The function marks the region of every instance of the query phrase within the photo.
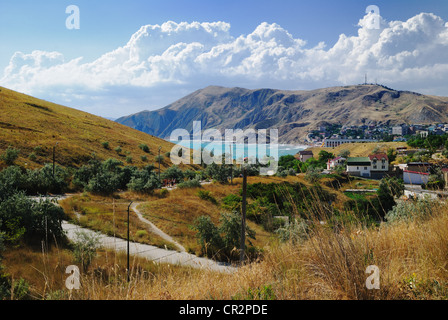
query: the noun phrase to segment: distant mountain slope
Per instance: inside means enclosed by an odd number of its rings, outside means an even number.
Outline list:
[[[21,150],[16,164],[29,168],[33,168],[52,161],[53,147],[57,142],[56,151],[56,162],[64,166],[78,167],[91,159],[93,154],[99,159],[116,158],[126,163],[126,157],[132,157],[132,164],[140,166],[156,162],[154,158],[158,153],[158,148],[162,145],[161,154],[170,151],[173,145],[166,141],[112,121],[77,110],[34,98],[5,88],[0,87],[0,154],[9,146]],[[139,144],[146,144],[150,149],[150,153],[146,153],[139,148]],[[170,165],[167,157],[160,167],[164,168]],[[123,149],[119,154],[114,149],[119,146]],[[103,146],[103,142],[109,142],[108,150]],[[147,161],[142,161],[141,156],[147,155]],[[0,166],[4,165],[0,160]]]
[[[249,128],[260,129],[279,128],[280,143],[301,143],[306,136],[306,132],[313,129],[318,125],[326,123],[339,123],[347,125],[376,124],[426,123],[439,122],[448,122],[448,97],[427,96],[411,92],[394,90],[378,85],[358,85],[356,86],[335,87],[308,91],[291,91],[268,89],[251,90],[240,88],[228,88],[211,86],[193,93],[159,110],[153,111],[145,111],[116,119],[117,122],[147,133],[167,139],[173,130],[181,128],[191,131],[193,121],[202,121],[203,129],[213,128],[222,129],[244,129]]]

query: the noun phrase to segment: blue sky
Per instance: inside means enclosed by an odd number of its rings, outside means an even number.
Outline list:
[[[191,91],[210,84],[251,87],[272,87],[288,89],[310,89],[322,86],[346,84],[363,78],[364,71],[399,89],[417,90],[424,93],[448,95],[448,90],[442,85],[430,88],[411,81],[393,81],[394,77],[414,76],[418,69],[426,74],[431,67],[448,63],[446,56],[441,50],[448,43],[437,41],[446,34],[441,26],[448,21],[448,2],[444,0],[369,1],[359,0],[323,1],[273,0],[229,0],[225,1],[183,0],[145,1],[141,0],[113,1],[94,0],[50,1],[1,0],[0,5],[0,36],[2,40],[0,51],[0,85],[97,114],[114,117],[141,110],[159,108]],[[130,68],[127,60],[114,57],[115,64],[107,64],[107,70],[119,67],[114,74],[108,74],[108,81],[100,80],[91,84],[64,79],[59,82],[42,80],[46,74],[53,79],[59,77],[57,69],[92,78],[92,72],[107,72],[98,68],[106,64],[100,57],[124,47],[143,25],[161,25],[167,22],[205,23],[224,22],[230,26],[212,26],[213,31],[224,31],[218,38],[204,40],[203,35],[210,27],[203,24],[201,32],[177,28],[177,42],[167,41],[169,35],[153,28],[154,36],[149,43],[154,46],[156,33],[164,39],[160,44],[164,49],[177,49],[184,36],[189,38],[188,47],[182,47],[182,56],[176,51],[177,70],[157,70],[160,59],[169,66],[166,52],[152,52],[142,38],[136,51],[151,52],[148,56],[138,55],[139,62]],[[343,65],[356,57],[356,47],[365,39],[372,43],[361,49],[371,51],[359,65],[356,75],[346,76],[348,68],[333,69],[320,67],[323,62],[312,67],[305,67],[306,60],[315,55],[325,61],[334,59],[333,64]],[[383,22],[381,31],[386,31],[381,37],[377,34],[375,40],[359,33],[359,21],[364,18],[366,7],[372,4],[379,6]],[[431,28],[440,33],[430,42],[436,53],[422,53],[422,47],[407,48],[414,36],[416,41],[422,41],[420,33],[408,34],[416,27],[424,30]],[[65,8],[69,5],[77,5],[80,10],[80,30],[68,30],[65,26],[66,15]],[[392,61],[403,66],[394,74],[389,73],[390,66],[376,74],[377,64],[386,65]],[[196,69],[205,69],[223,62],[222,67],[209,78]],[[388,24],[399,20],[410,32],[399,34],[398,28]],[[389,41],[398,41],[400,50],[392,50],[391,45],[383,46]],[[51,60],[50,64],[37,67],[35,61],[41,61],[42,57]],[[285,51],[277,53],[269,46],[273,41]],[[255,44],[251,35],[264,33],[259,44]],[[297,70],[298,76],[284,73],[281,68]],[[422,60],[432,56],[439,57],[425,65]],[[244,37],[245,49],[238,49],[242,44],[237,41],[240,36]],[[432,13],[436,18],[420,17],[420,13]],[[285,44],[277,41],[283,37],[294,40]],[[119,78],[126,72],[132,70],[122,82]],[[261,79],[274,73],[275,77],[267,81]],[[111,101],[117,102],[120,106],[110,107]],[[195,47],[192,43],[201,43],[202,48]],[[343,34],[350,40],[340,41]],[[225,52],[226,56],[218,56],[218,52]],[[446,74],[439,74],[437,79],[442,79]],[[341,48],[347,48],[347,53],[342,53]],[[116,81],[109,81],[114,76],[118,77]],[[325,43],[325,47],[317,47],[320,43]],[[258,48],[266,48],[262,54]],[[1,72],[9,66],[9,72]],[[29,71],[30,66],[35,68],[34,72]],[[25,56],[17,57],[18,51]],[[341,50],[336,56],[333,51]],[[144,69],[135,72],[136,67]],[[404,23],[413,18],[412,23]]]

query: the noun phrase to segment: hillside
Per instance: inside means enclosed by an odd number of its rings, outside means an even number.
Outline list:
[[[173,130],[180,128],[191,130],[193,121],[201,121],[203,130],[211,128],[224,129],[265,129],[274,128],[279,129],[279,139],[281,143],[302,143],[307,132],[324,123],[338,123],[346,125],[418,123],[448,122],[448,97],[427,96],[417,93],[393,90],[379,85],[359,85],[357,86],[336,87],[307,91],[291,91],[268,89],[251,90],[240,88],[228,88],[211,86],[193,93],[159,110],[153,111],[143,111],[139,113],[119,118],[117,122],[147,133],[167,139]]]
[[[126,157],[132,157],[132,165],[141,166],[156,162],[154,158],[158,153],[158,148],[162,145],[161,154],[163,155],[171,150],[173,145],[169,142],[106,119],[74,109],[48,102],[1,87],[0,88],[0,154],[9,146],[20,149],[20,153],[16,163],[27,168],[34,168],[48,162],[52,162],[53,148],[56,144],[56,163],[64,166],[78,167],[91,159],[93,154],[99,159],[116,158],[126,163]],[[139,144],[145,144],[150,148],[150,153],[146,153],[139,148]],[[161,165],[162,169],[170,166],[169,159],[165,158]],[[109,143],[108,149],[103,146],[104,141]],[[147,156],[147,161],[142,161],[141,156]],[[120,153],[115,150],[118,146],[122,149]],[[0,166],[5,165],[0,160]]]

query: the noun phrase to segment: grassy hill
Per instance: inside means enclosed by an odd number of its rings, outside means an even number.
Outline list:
[[[313,147],[306,149],[313,151],[314,157],[317,158],[320,151],[323,150],[335,154],[336,156],[344,150],[350,150],[350,157],[363,157],[367,156],[372,153],[377,147],[379,152],[386,153],[389,148],[395,149],[399,147],[407,147],[409,148],[406,142],[376,142],[372,143],[351,143],[343,144],[337,147],[332,148],[318,147]]]
[[[158,154],[158,149],[161,145],[161,156],[170,151],[173,144],[161,139],[133,129],[115,122],[81,111],[42,100],[1,87],[0,88],[0,153],[2,153],[10,146],[20,150],[16,164],[28,168],[35,168],[53,160],[53,148],[56,144],[56,163],[68,167],[78,167],[91,159],[93,154],[100,160],[111,158],[119,159],[125,163],[132,158],[132,165],[142,166],[147,164],[156,163],[155,158]],[[168,158],[164,157],[161,167],[163,169],[171,165]],[[142,144],[146,144],[149,148],[149,154],[138,147]],[[142,160],[141,156],[146,156],[146,161]],[[120,152],[115,151],[117,147],[121,148]],[[0,166],[4,166],[4,163],[0,162]]]

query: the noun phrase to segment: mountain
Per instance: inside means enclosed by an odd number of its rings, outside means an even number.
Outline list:
[[[279,143],[302,143],[306,137],[307,132],[327,123],[339,123],[345,125],[380,124],[402,124],[406,123],[421,124],[440,122],[448,122],[448,97],[428,96],[413,92],[395,90],[379,85],[356,85],[354,86],[335,87],[306,91],[292,91],[269,89],[252,90],[240,88],[228,88],[212,86],[199,90],[159,110],[151,111],[144,111],[117,119],[117,122],[139,130],[168,140],[171,132],[179,128],[186,129],[191,132],[193,121],[201,121],[203,130],[212,128],[221,129],[279,129]]]
[[[140,166],[156,162],[155,157],[158,153],[158,148],[162,145],[161,154],[171,151],[173,144],[161,139],[98,116],[42,100],[4,88],[0,86],[0,155],[9,145],[20,150],[19,157],[15,163],[27,168],[37,168],[48,162],[52,162],[53,154],[53,148],[56,144],[55,161],[63,166],[76,167],[86,163],[94,154],[97,159],[117,158],[125,163],[128,157],[132,157],[132,164]],[[139,144],[145,144],[150,148],[150,153],[146,153],[139,148]],[[170,164],[166,156],[160,167],[166,169]],[[120,153],[115,150],[118,146],[122,149]],[[146,162],[141,159],[145,154],[147,158]],[[5,164],[0,160],[0,167]],[[109,142],[106,149],[105,142]]]

